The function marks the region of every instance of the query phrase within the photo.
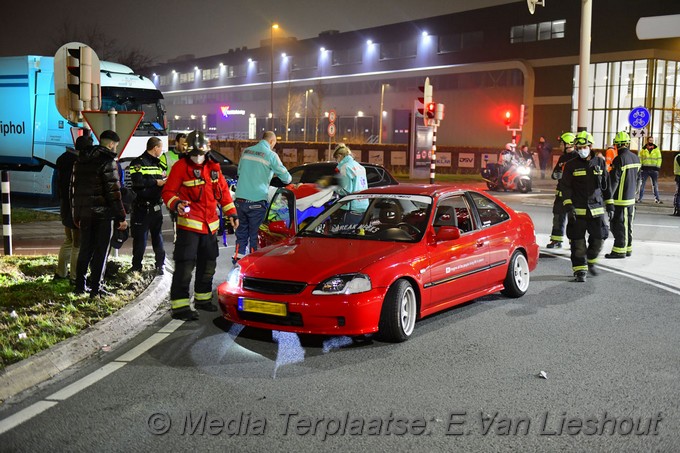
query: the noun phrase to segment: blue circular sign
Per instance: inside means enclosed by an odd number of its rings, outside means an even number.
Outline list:
[[[644,107],[640,106],[635,108],[630,112],[628,117],[630,125],[634,128],[639,129],[646,127],[650,121],[650,112]]]

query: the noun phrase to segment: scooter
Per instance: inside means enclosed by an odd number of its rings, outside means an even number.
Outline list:
[[[513,158],[508,165],[503,165],[492,163],[488,163],[488,159],[485,159],[485,168],[482,168],[481,173],[482,178],[486,181],[489,190],[500,191],[517,191],[524,193],[531,191],[531,172],[530,163],[522,159]]]

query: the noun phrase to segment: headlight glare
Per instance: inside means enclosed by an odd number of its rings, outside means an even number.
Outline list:
[[[238,288],[240,284],[241,274],[241,265],[236,264],[228,274],[227,277],[227,283],[230,288]]]

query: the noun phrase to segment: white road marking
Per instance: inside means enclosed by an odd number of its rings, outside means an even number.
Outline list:
[[[117,357],[116,362],[129,362],[137,358],[144,353],[159,343],[168,336],[171,335],[168,333],[156,333],[143,342],[118,358]]]
[[[0,435],[8,431],[19,425],[50,408],[59,403],[55,401],[40,401],[0,421]]]
[[[117,362],[112,362],[107,364],[95,371],[46,398],[46,400],[55,401],[62,401],[70,397],[97,382],[111,373],[123,367],[127,363]]]

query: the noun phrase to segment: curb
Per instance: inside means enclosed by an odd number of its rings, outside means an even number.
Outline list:
[[[10,398],[57,375],[75,364],[92,356],[108,345],[120,345],[140,332],[147,326],[144,321],[150,318],[167,298],[173,273],[167,271],[169,263],[166,259],[166,271],[163,276],[156,277],[146,289],[133,301],[110,316],[87,328],[78,334],[32,356],[9,366],[0,373],[0,401],[5,402]]]

